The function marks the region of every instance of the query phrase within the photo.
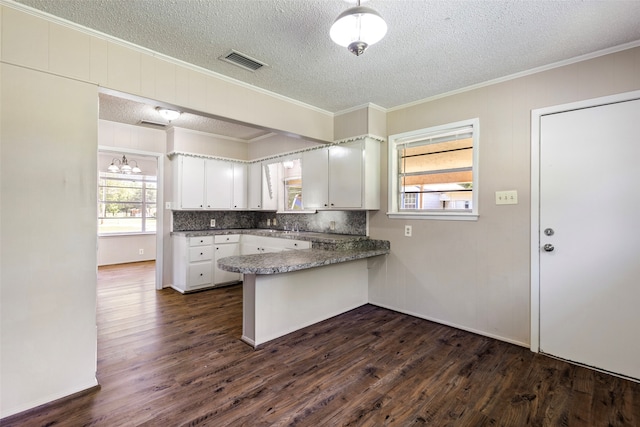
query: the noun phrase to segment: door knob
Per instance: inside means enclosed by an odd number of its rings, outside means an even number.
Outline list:
[[[551,252],[555,249],[553,245],[551,244],[546,244],[543,246],[543,250],[547,252]]]

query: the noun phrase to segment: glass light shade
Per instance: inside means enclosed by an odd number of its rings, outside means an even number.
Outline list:
[[[121,166],[121,172],[126,174],[130,174],[132,171],[132,167],[127,164],[125,164]]]
[[[108,171],[114,173],[120,172],[118,166],[113,163],[112,162],[108,168]]]
[[[138,166],[134,166],[131,171],[132,173],[137,174],[141,173],[142,172],[141,170]]]
[[[355,42],[363,42],[369,45],[376,43],[384,37],[387,31],[387,27],[386,23],[380,15],[374,10],[370,8],[360,6],[356,6],[348,9],[337,17],[330,30],[330,37],[336,44],[346,47]]]
[[[171,121],[177,118],[181,115],[181,112],[173,110],[158,107],[158,108],[155,109],[162,115],[162,117],[169,121]]]

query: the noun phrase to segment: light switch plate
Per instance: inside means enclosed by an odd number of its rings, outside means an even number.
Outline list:
[[[499,205],[514,204],[518,204],[518,197],[517,190],[511,190],[507,191],[496,191],[496,204]]]

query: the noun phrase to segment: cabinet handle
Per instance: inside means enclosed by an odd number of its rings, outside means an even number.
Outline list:
[[[327,207],[329,205],[325,203],[324,206]]]
[[[294,243],[294,246],[298,246],[298,244],[296,243]]]
[[[201,251],[200,255],[202,256],[203,254]]]
[[[203,276],[203,273],[200,273],[200,276]]]

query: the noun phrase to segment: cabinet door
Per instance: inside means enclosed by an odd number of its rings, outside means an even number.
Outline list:
[[[257,162],[249,165],[247,171],[248,175],[247,182],[247,205],[249,209],[262,209],[262,163]]]
[[[262,188],[262,210],[277,210],[278,206],[277,184],[278,180],[278,167],[277,163],[263,163],[263,168],[261,172]]]
[[[355,142],[330,147],[329,152],[329,166],[328,171],[329,193],[329,204],[331,208],[362,208],[363,170],[363,141],[357,141]]]
[[[240,273],[229,272],[218,268],[217,265],[217,261],[220,259],[231,256],[240,255],[240,245],[237,243],[232,243],[228,244],[219,244],[215,246],[215,264],[214,283],[217,284],[235,281],[239,281],[241,277]]]
[[[233,163],[224,161],[212,159],[205,159],[206,169],[206,209],[230,209],[232,205],[233,189]]]
[[[232,163],[233,175],[233,198],[231,207],[234,209],[247,209],[247,165],[239,163]]]
[[[328,169],[329,149],[321,149],[309,151],[302,153],[302,171],[303,205],[305,209],[321,209],[329,207],[328,192],[329,168]]]
[[[177,173],[180,174],[178,182],[179,187],[178,189],[179,193],[177,196],[180,204],[180,208],[185,209],[200,209],[204,207],[205,159],[190,157],[180,157],[177,161],[181,163]]]

